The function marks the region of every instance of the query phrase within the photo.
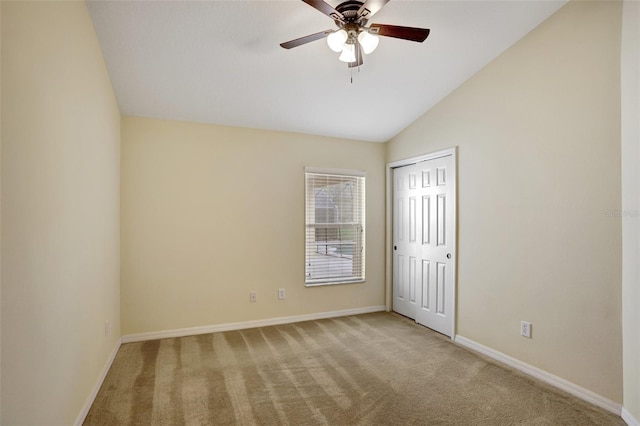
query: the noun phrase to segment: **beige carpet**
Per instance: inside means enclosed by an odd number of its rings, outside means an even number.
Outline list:
[[[86,420],[85,425],[220,425],[229,424],[252,425],[590,425],[625,425],[620,418],[455,345],[448,339],[394,313],[371,314],[228,332],[127,344],[122,346]]]

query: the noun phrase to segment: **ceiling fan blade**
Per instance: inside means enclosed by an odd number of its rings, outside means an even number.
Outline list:
[[[419,42],[423,42],[428,36],[431,30],[422,28],[406,27],[393,25],[377,24],[372,24],[370,27],[370,33],[382,36],[390,37]]]
[[[324,14],[335,20],[343,22],[344,20],[344,16],[330,5],[322,0],[302,0],[302,1],[318,10]]]
[[[318,40],[325,37],[329,34],[333,32],[332,30],[326,30],[321,32],[320,32],[289,41],[280,44],[280,46],[286,49],[290,49],[311,42]]]
[[[367,0],[360,8],[358,11],[358,16],[360,16],[366,20],[370,19],[373,15],[379,11],[389,0]]]
[[[352,68],[357,67],[363,64],[363,54],[362,49],[359,42],[356,41],[355,56],[356,54],[356,60],[357,61],[348,63],[348,68]]]

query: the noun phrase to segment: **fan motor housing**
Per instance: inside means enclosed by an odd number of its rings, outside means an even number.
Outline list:
[[[334,20],[338,27],[343,28],[348,31],[348,28],[344,28],[351,24],[360,24],[357,26],[365,25],[367,20],[362,16],[358,15],[358,11],[363,6],[363,2],[356,0],[348,0],[336,6],[335,10],[341,13],[344,18],[344,23],[339,20]]]

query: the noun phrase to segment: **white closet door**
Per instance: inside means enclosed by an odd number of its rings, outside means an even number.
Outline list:
[[[418,236],[422,234],[422,230],[417,228],[421,221],[417,220],[419,195],[417,176],[417,169],[414,165],[394,169],[394,184],[393,233],[394,237],[393,266],[393,310],[401,314],[414,319],[417,305],[417,270],[420,251]]]
[[[451,337],[453,333],[455,298],[455,190],[455,173],[453,156],[446,156],[394,169],[393,244],[393,310],[414,319],[419,323]]]

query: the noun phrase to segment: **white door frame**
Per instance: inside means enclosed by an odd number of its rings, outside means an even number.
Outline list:
[[[453,322],[451,339],[455,340],[456,330],[457,283],[457,186],[458,182],[457,175],[457,147],[453,147],[448,149],[438,151],[431,153],[387,163],[386,168],[386,227],[385,262],[386,266],[385,287],[385,305],[388,312],[392,310],[392,265],[393,225],[392,221],[393,213],[393,169],[396,168],[451,155],[453,159],[454,168],[453,172],[456,177],[456,184],[453,188],[453,200],[454,217],[455,223],[453,229],[454,234],[452,240],[452,254],[453,252],[452,266],[454,285],[454,295],[453,314],[451,318]]]

